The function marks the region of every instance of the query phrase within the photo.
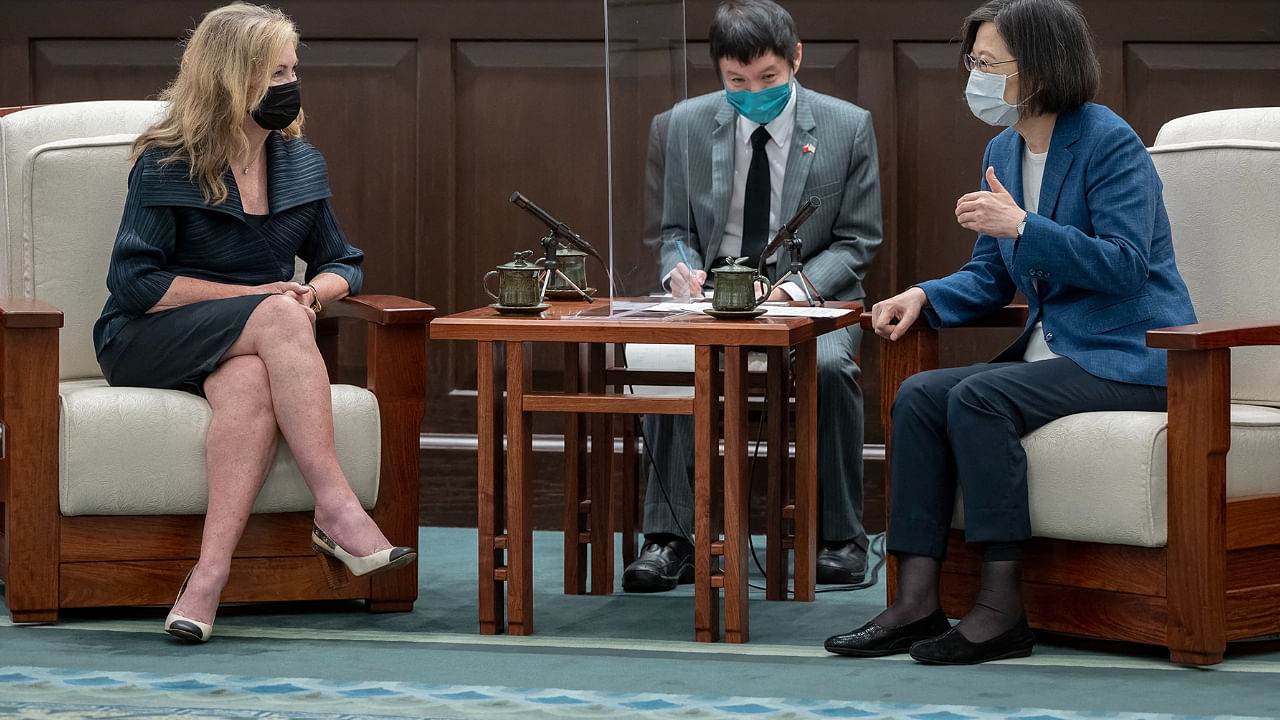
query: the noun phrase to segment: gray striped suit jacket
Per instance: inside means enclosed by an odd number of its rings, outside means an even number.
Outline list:
[[[843,300],[863,300],[862,278],[882,239],[877,147],[869,113],[849,103],[797,86],[796,119],[782,190],[782,215],[787,216],[812,194],[823,202],[799,231],[805,272],[823,298]],[[677,241],[684,242],[691,265],[708,270],[718,255],[732,194],[736,114],[721,91],[690,99],[653,118],[645,197],[651,209],[661,206],[660,279],[683,259]],[[866,549],[866,535],[862,523],[862,491],[863,403],[856,360],[862,331],[856,326],[818,338],[818,468],[822,538],[829,541],[853,540]],[[654,450],[645,499],[644,533],[688,536],[692,529],[693,498],[691,493],[693,420],[688,416],[647,415],[644,420],[645,439]],[[788,269],[785,261],[773,269],[775,280]],[[654,196],[661,176],[662,198]]]
[[[870,113],[850,103],[805,89],[797,81],[796,126],[792,136],[782,192],[782,217],[787,218],[810,196],[818,196],[823,203],[800,229],[805,273],[823,297],[841,300],[861,300],[865,295],[861,281],[882,240],[881,209],[877,148]],[[671,109],[667,134],[660,278],[682,261],[677,241],[683,241],[691,263],[708,271],[719,252],[732,194],[736,114],[721,90],[684,101]],[[787,270],[782,262],[775,276]]]

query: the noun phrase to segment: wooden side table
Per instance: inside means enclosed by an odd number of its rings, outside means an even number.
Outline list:
[[[747,506],[747,348],[793,348],[795,355],[796,443],[795,580],[796,600],[813,600],[815,587],[816,531],[816,337],[859,321],[860,303],[828,303],[828,307],[849,311],[837,317],[764,317],[746,321],[722,321],[700,313],[610,313],[608,304],[558,303],[538,316],[504,316],[487,307],[438,318],[431,326],[432,338],[477,341],[479,552],[479,617],[481,633],[527,635],[533,632],[532,592],[531,463],[532,441],[530,413],[551,412],[591,415],[592,452],[589,459],[590,517],[585,534],[578,525],[565,527],[566,533],[586,535],[592,558],[591,592],[605,595],[613,590],[613,541],[611,492],[613,434],[609,416],[616,414],[691,414],[695,416],[695,638],[701,642],[720,639],[719,590],[725,591],[724,640],[743,643],[749,640],[747,566],[748,529]],[[695,346],[694,396],[688,398],[605,393],[604,348],[609,343],[681,344]],[[550,342],[564,345],[567,374],[564,392],[535,392],[532,386],[530,342]],[[723,430],[724,540],[712,540],[711,497],[717,462],[720,426]],[[566,592],[580,591],[579,577],[570,578],[566,562]],[[581,552],[579,538],[566,538],[566,551]],[[712,573],[714,555],[724,556],[724,571]],[[566,472],[579,472],[568,458],[572,449],[566,448]],[[579,361],[583,347],[588,358],[584,374]],[[505,372],[497,374],[497,357],[505,360]],[[505,623],[501,598],[506,585]],[[723,350],[723,370],[717,360]]]

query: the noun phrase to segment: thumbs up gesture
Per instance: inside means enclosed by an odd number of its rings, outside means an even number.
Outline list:
[[[997,238],[1011,238],[1017,236],[1017,226],[1027,214],[1014,200],[996,176],[994,167],[988,167],[984,175],[991,190],[968,193],[958,199],[955,212],[959,224],[964,228]]]

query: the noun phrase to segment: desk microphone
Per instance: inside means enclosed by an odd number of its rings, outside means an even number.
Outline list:
[[[592,256],[603,264],[603,260],[597,251],[586,241],[574,232],[564,223],[558,220],[517,191],[510,196],[510,202],[525,210],[544,223],[558,237],[564,239],[567,243]]]
[[[761,266],[765,263],[765,258],[771,257],[786,240],[793,239],[797,230],[816,210],[821,204],[820,197],[812,196],[798,208],[796,213],[776,234],[761,254]]]

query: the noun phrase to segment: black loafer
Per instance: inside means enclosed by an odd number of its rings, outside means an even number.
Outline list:
[[[825,641],[824,648],[830,652],[843,655],[861,657],[877,657],[908,652],[916,643],[948,633],[951,628],[950,624],[942,610],[938,609],[925,618],[902,626],[887,628],[872,621],[855,630],[845,634],[832,636]]]
[[[821,584],[856,584],[863,580],[867,567],[867,552],[853,541],[848,542],[824,542],[816,557],[816,583]]]
[[[996,660],[1031,656],[1035,643],[1035,637],[1023,617],[1011,628],[1000,635],[984,642],[975,643],[965,638],[956,627],[941,636],[919,642],[910,647],[910,657],[921,663],[939,665],[972,665]]]
[[[694,579],[694,569],[691,545],[683,539],[675,538],[661,542],[650,540],[644,544],[638,557],[624,569],[622,582],[624,591],[638,593],[671,591],[679,584],[691,583]]]

